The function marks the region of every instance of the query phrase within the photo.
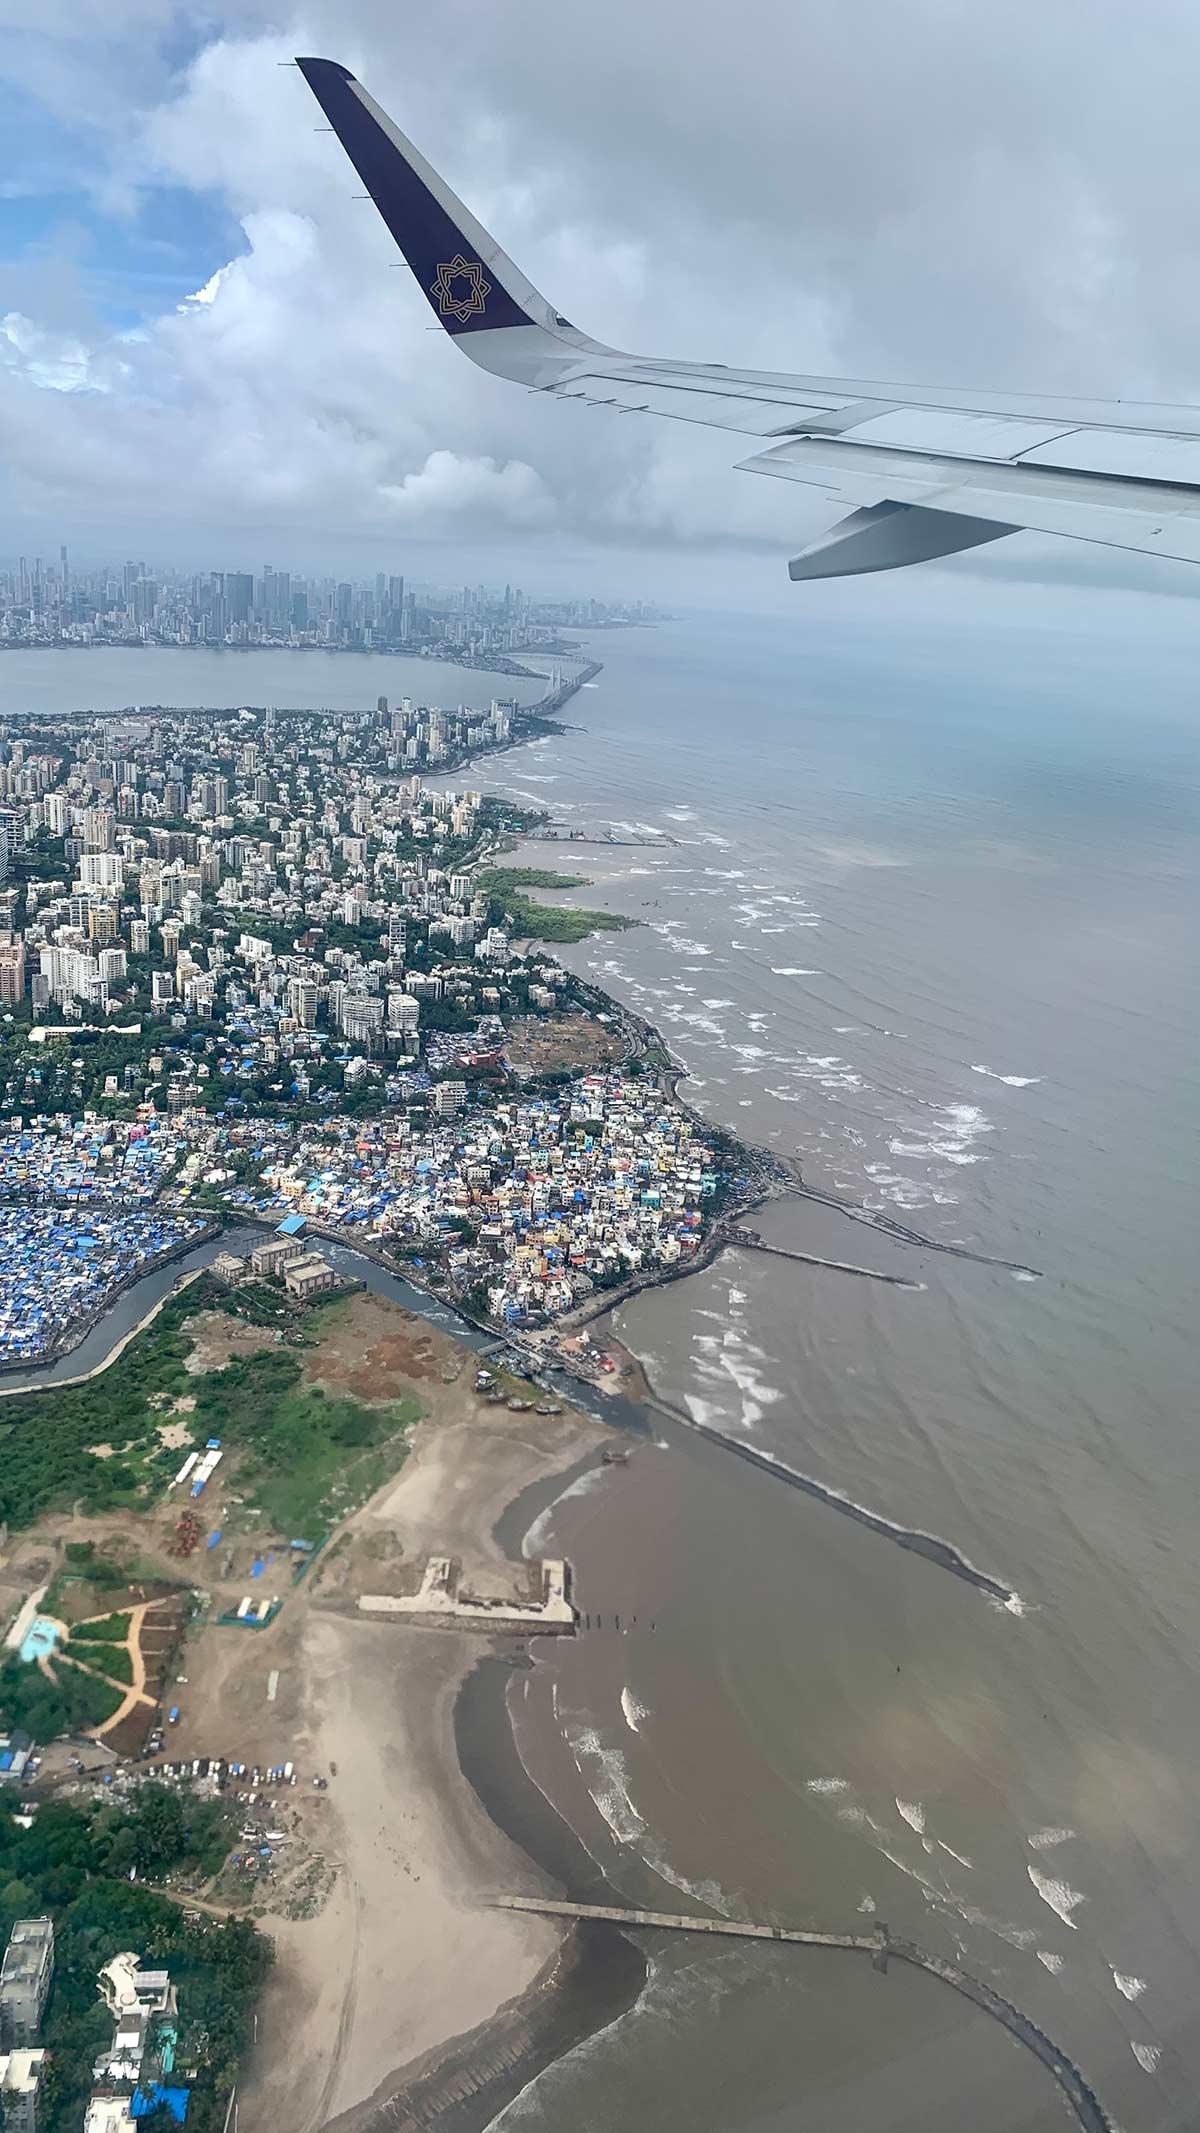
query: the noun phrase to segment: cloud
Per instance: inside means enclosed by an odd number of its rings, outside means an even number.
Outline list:
[[[13,25],[3,66],[92,147],[92,193],[137,228],[142,204],[188,192],[219,202],[241,237],[194,264],[193,294],[119,333],[83,317],[52,321],[26,291],[0,343],[0,417],[9,464],[0,495],[12,521],[152,525],[162,541],[221,538],[229,551],[253,525],[301,558],[381,537],[505,544],[514,565],[635,548],[683,584],[689,558],[707,552],[786,556],[832,516],[821,495],[733,473],[739,438],[547,404],[480,374],[435,335],[383,228],[291,66],[294,50],[330,51],[353,66],[566,314],[619,345],[761,365],[1061,390],[1185,395],[1193,389],[1200,320],[1188,210],[1173,158],[1190,125],[1186,86],[1200,57],[1200,17],[1165,0],[1152,35],[1130,42],[1123,3],[1094,0],[1086,18],[1013,0],[1004,34],[959,0],[863,1],[846,11],[743,0],[736,38],[716,7],[617,0],[591,14],[531,0],[493,11],[450,0],[432,16],[397,15],[378,0],[314,0],[293,20],[251,0],[228,12],[215,0],[202,27],[168,0],[50,0],[32,30]]]

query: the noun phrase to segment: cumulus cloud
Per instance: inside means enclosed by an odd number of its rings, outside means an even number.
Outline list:
[[[211,4],[203,27],[170,0],[48,0],[34,25],[14,20],[0,62],[12,82],[91,144],[93,194],[137,236],[139,203],[167,187],[219,201],[240,234],[225,256],[198,259],[194,294],[120,328],[45,318],[27,297],[0,330],[0,418],[7,470],[0,496],[12,521],[144,523],[162,542],[270,528],[294,558],[372,538],[503,543],[513,562],[634,547],[670,558],[739,547],[785,554],[831,515],[819,496],[733,473],[739,439],[546,404],[478,373],[435,335],[382,227],[288,59],[298,50],[326,51],[353,66],[566,314],[618,345],[743,363],[1083,392],[1192,393],[1200,319],[1187,194],[1174,160],[1192,125],[1186,95],[1200,52],[1200,19],[1179,0],[1163,0],[1152,30],[1130,41],[1125,0],[1093,0],[1086,14],[1012,0],[1003,33],[964,0],[860,0],[847,10],[743,0],[734,37],[726,9],[671,0],[579,11],[536,0],[491,10],[450,0],[428,18],[363,0],[309,0],[302,17],[261,0]]]

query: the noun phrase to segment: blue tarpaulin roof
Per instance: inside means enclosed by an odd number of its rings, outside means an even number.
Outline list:
[[[285,1218],[278,1226],[278,1234],[286,1236],[294,1236],[304,1229],[306,1221],[305,1216],[294,1214]]]

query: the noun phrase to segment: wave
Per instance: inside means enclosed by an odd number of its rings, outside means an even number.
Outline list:
[[[552,2059],[532,2076],[490,2122],[487,2133],[502,2133],[502,2129],[520,2123],[532,2110],[537,2121],[543,2123],[543,2089],[553,2094],[557,2082],[571,2078],[567,2070],[584,2064],[600,2050],[608,2048],[605,2041],[626,2024],[630,2024],[649,2010],[653,1988],[657,1985],[663,1964],[652,1956],[647,1956],[645,1980],[636,2000],[611,2020],[594,2030],[560,2057]]]
[[[907,1139],[897,1136],[889,1140],[888,1149],[892,1155],[909,1159],[935,1159],[962,1166],[976,1163],[985,1158],[971,1146],[976,1139],[994,1131],[993,1125],[977,1105],[955,1103],[935,1108],[943,1123],[921,1138]]]
[[[1043,1080],[1042,1076],[1025,1076],[999,1073],[982,1064],[971,1065],[971,1071],[984,1077],[993,1079],[1009,1087],[1020,1088],[1037,1085]]]
[[[658,1877],[727,1919],[734,1917],[734,1905],[718,1882],[712,1879],[693,1881],[678,1871],[670,1862],[661,1843],[656,1840],[651,1844],[640,1846],[642,1860]]]
[[[895,1803],[898,1811],[907,1824],[919,1835],[923,1835],[925,1831],[925,1810],[921,1803],[908,1802],[896,1797]]]
[[[1075,1832],[1072,1828],[1063,1826],[1051,1826],[1027,1835],[1026,1841],[1032,1850],[1043,1851],[1075,1838]]]
[[[629,1789],[630,1774],[622,1750],[605,1743],[595,1727],[567,1724],[565,1736],[576,1765],[595,1807],[618,1843],[629,1845],[645,1834],[647,1826],[631,1800]]]
[[[1063,1969],[1064,1961],[1062,1956],[1054,1952],[1038,1949],[1037,1958],[1052,1975],[1059,1975]]]
[[[1030,1864],[1027,1868],[1028,1876],[1040,1897],[1069,1928],[1077,1930],[1072,1912],[1088,1899],[1083,1893],[1071,1888],[1067,1881],[1046,1875]]]
[[[973,1862],[964,1855],[958,1853],[942,1840],[936,1840],[938,1846],[959,1864],[968,1870],[973,1870]]]
[[[534,1559],[542,1553],[553,1523],[554,1515],[562,1504],[590,1493],[605,1479],[605,1470],[597,1465],[575,1478],[535,1519],[522,1540],[522,1555],[525,1560]]]
[[[849,1790],[848,1780],[838,1777],[819,1777],[806,1780],[805,1789],[813,1794],[824,1796],[843,1793]]]
[[[637,1700],[627,1686],[622,1688],[620,1702],[623,1715],[628,1726],[635,1733],[640,1732],[642,1723],[650,1716],[649,1710]]]
[[[1131,2050],[1138,2064],[1148,2073],[1153,2073],[1157,2070],[1161,2057],[1161,2047],[1134,2041],[1131,2045]]]
[[[1146,1990],[1146,1980],[1133,1975],[1120,1973],[1112,1968],[1112,1975],[1115,1986],[1128,2001],[1136,2002]]]

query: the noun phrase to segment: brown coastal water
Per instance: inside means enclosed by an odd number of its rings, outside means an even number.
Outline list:
[[[498,781],[581,825],[668,831],[674,848],[563,854],[643,928],[569,953],[663,1029],[692,1076],[686,1090],[717,1121],[803,1157],[807,1177],[927,1232],[1041,1269],[1038,1282],[873,1236],[834,1212],[789,1201],[760,1221],[776,1242],[903,1272],[924,1286],[896,1289],[746,1253],[626,1307],[620,1327],[665,1397],[896,1523],[941,1537],[1020,1597],[1007,1611],[941,1569],[666,1423],[628,1466],[579,1480],[530,1538],[568,1549],[593,1626],[509,1692],[524,1763],[625,1900],[664,1910],[701,1898],[729,1915],[852,1930],[873,1916],[992,1982],[1073,2056],[1125,2133],[1191,2126],[1200,2089],[1200,1837],[1192,1777],[1200,1753],[1197,1382],[1188,1300],[1194,1264],[1198,760],[1187,670],[1117,638],[1088,650],[1007,639],[975,643],[804,646],[784,626],[704,626],[607,641],[600,688],[575,700],[587,730],[510,757]],[[636,2009],[534,2082],[497,2122],[506,2127],[661,2128],[1059,2128],[1065,2105],[1042,2067],[936,1981],[851,1968],[840,1958],[647,1941],[652,1975]]]

